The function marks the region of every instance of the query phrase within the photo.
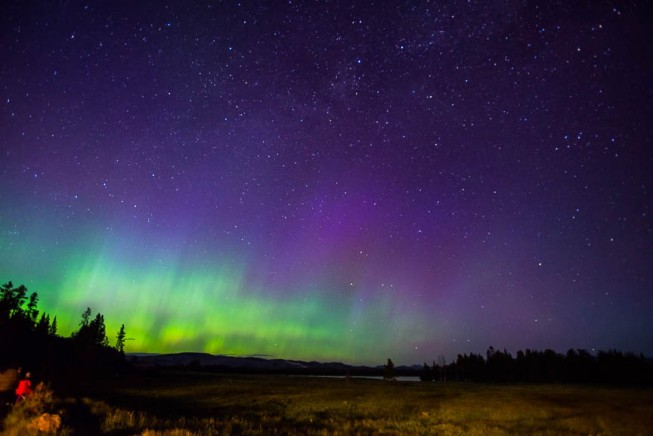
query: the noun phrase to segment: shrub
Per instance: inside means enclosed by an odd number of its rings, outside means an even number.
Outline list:
[[[53,393],[44,383],[39,383],[33,393],[13,406],[10,412],[6,417],[3,424],[4,429],[2,434],[8,436],[40,433],[41,434],[56,434],[67,433],[61,426],[61,415],[54,411],[55,403]]]

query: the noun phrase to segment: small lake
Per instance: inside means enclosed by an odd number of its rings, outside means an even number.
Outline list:
[[[346,376],[332,375],[294,375],[291,377],[304,377],[323,378],[344,379],[348,378]],[[405,382],[417,382],[421,381],[419,377],[415,376],[396,376],[394,381]],[[382,376],[349,376],[349,378],[354,379],[363,379],[380,380],[384,380]]]

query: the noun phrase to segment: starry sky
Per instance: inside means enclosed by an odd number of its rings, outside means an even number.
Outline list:
[[[251,1],[12,1],[0,5],[0,280],[23,284],[40,295],[40,308],[56,316],[62,335],[76,329],[86,306],[104,314],[111,343],[122,322],[128,333],[127,352],[172,352],[189,351],[382,365],[389,356],[398,364],[411,364],[488,349],[616,349],[653,355],[653,238],[650,203],[653,162],[653,37],[650,2],[578,1]]]

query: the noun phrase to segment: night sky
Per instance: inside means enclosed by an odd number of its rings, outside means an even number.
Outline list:
[[[580,1],[256,1],[239,3],[228,1],[13,1],[0,5],[0,281],[23,284],[40,295],[40,308],[56,316],[62,335],[76,329],[86,306],[104,314],[111,344],[122,322],[128,333],[127,352],[173,352],[188,351],[369,364],[411,364],[488,349],[612,349],[653,355],[653,239],[650,192],[653,178],[653,38],[650,2]]]

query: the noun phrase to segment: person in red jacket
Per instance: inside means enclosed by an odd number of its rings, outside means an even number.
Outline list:
[[[24,378],[20,380],[18,386],[15,391],[16,393],[16,400],[17,402],[23,399],[32,393],[30,374],[31,373],[27,372]]]

